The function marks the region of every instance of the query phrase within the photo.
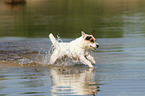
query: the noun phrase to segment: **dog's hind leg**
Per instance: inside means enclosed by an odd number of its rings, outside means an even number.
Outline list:
[[[89,67],[93,67],[93,66],[90,61],[89,61],[83,56],[81,56],[80,59],[81,62],[89,66]]]
[[[54,50],[53,54],[51,55],[49,63],[52,64],[54,64],[58,58],[58,50]]]

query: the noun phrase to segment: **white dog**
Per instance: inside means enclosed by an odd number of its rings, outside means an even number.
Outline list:
[[[98,45],[100,44],[96,43],[96,39],[93,36],[93,34],[90,35],[86,34],[82,31],[82,36],[68,43],[59,43],[55,38],[51,32],[49,35],[49,37],[52,43],[55,48],[55,49],[52,54],[50,58],[50,64],[54,64],[56,61],[56,60],[60,59],[64,57],[67,57],[72,58],[76,60],[80,60],[83,64],[90,66],[88,67],[92,67],[94,66],[90,63],[93,62],[91,63],[96,64],[94,58],[90,55],[89,50],[90,48],[94,50],[100,46]]]

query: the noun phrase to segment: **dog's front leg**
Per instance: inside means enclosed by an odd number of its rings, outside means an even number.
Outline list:
[[[97,64],[96,63],[93,57],[89,54],[86,56],[88,60],[89,59],[93,64]]]
[[[93,66],[90,61],[87,60],[84,56],[80,56],[80,61],[85,64],[89,66],[89,67],[93,67]]]

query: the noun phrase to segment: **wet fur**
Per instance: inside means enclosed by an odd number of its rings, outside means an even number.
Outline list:
[[[54,64],[56,61],[56,60],[60,59],[65,56],[75,59],[79,60],[84,64],[90,66],[88,67],[93,67],[93,65],[92,66],[91,62],[94,64],[96,64],[96,63],[93,57],[90,55],[89,51],[90,47],[91,49],[95,49],[96,47],[97,45],[98,47],[98,43],[94,42],[90,42],[89,40],[85,40],[86,36],[90,36],[88,35],[83,32],[82,31],[82,36],[68,43],[59,43],[55,38],[51,32],[49,35],[49,37],[52,43],[55,48],[55,49],[52,54],[50,58],[50,64]],[[90,35],[95,42],[97,40],[91,35]]]

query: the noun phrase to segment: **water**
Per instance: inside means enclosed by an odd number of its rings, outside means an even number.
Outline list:
[[[116,0],[73,0],[27,0],[25,5],[8,5],[3,3],[3,0],[0,0],[0,96],[24,96],[28,95],[37,96],[68,96],[72,95],[81,96],[128,96],[144,96],[145,92],[145,58],[145,29],[144,25],[145,17],[145,0],[126,0],[128,1]],[[94,37],[96,37],[97,41],[100,45],[100,48],[95,51],[91,51],[92,56],[95,57],[96,62],[95,69],[90,69],[86,66],[80,63],[74,66],[64,66],[64,63],[71,65],[71,62],[64,62],[57,65],[50,65],[47,63],[49,60],[49,50],[51,46],[51,42],[48,38],[48,35],[51,31],[55,36],[58,35],[64,42],[68,42],[80,36],[82,30],[89,34],[91,31],[95,30]]]

